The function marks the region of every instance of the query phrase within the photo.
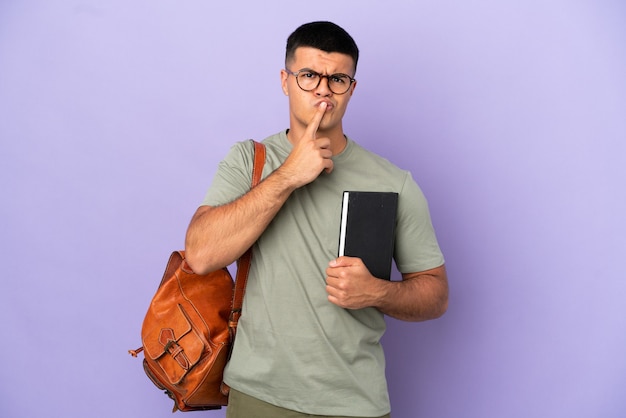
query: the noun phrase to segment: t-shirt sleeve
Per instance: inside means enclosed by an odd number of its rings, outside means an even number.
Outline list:
[[[399,271],[403,273],[419,272],[435,268],[444,264],[444,258],[439,246],[431,220],[427,200],[418,185],[408,172],[406,179],[399,198],[398,207],[398,219],[396,227],[396,237],[394,258]]]
[[[254,147],[252,141],[246,141],[244,142],[238,142],[233,145],[227,155],[218,165],[217,171],[201,205],[218,206],[232,202],[250,190],[251,184]]]

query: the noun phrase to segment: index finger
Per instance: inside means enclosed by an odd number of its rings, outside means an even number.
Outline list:
[[[317,110],[310,122],[307,128],[306,132],[313,138],[315,138],[316,133],[318,129],[327,107],[327,103],[322,101],[319,105]]]

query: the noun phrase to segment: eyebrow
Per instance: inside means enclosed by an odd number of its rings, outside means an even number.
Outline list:
[[[320,75],[324,75],[323,73],[319,72],[307,67],[300,69],[296,72],[301,72],[305,71],[314,73]],[[328,74],[329,76],[338,75],[344,75],[349,77],[352,78],[349,74],[341,72],[336,72],[334,73]]]

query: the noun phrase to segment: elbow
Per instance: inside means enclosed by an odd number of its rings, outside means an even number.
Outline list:
[[[197,246],[191,245],[187,242],[185,246],[185,261],[189,268],[197,275],[205,275],[214,271],[216,271],[229,265],[231,263],[224,259],[222,254],[215,248],[206,247],[198,248]]]
[[[434,311],[435,317],[434,315],[433,319],[441,318],[448,310],[449,298],[449,287],[447,277],[447,275],[444,268],[443,274],[440,280],[440,285],[438,290],[436,299],[437,301],[436,308]]]
[[[409,317],[404,319],[411,322],[421,322],[434,320],[442,317],[446,313],[448,306],[447,300],[435,306],[431,306],[429,311],[419,310],[415,313]]]
[[[193,250],[186,247],[185,250],[185,262],[193,272],[198,275],[204,275],[208,274],[211,270],[210,266],[200,257]]]
[[[441,317],[447,312],[448,306],[448,296],[447,285],[444,291],[434,299],[427,312],[422,312],[422,316],[418,315],[417,321],[432,320],[437,319]]]
[[[205,275],[214,270],[211,265],[209,258],[202,251],[197,245],[193,245],[188,235],[185,244],[185,261],[188,266],[195,274],[200,275]]]
[[[448,309],[449,297],[449,290],[448,285],[446,280],[445,285],[441,291],[438,300],[437,306],[435,310],[433,320],[441,317],[446,313]]]
[[[448,302],[447,295],[445,299],[439,304],[438,308],[435,312],[435,316],[431,319],[436,319],[441,317],[447,312],[448,306]]]

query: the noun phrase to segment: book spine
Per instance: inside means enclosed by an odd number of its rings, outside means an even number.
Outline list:
[[[345,243],[347,224],[347,220],[349,200],[349,192],[344,192],[343,194],[342,211],[341,215],[340,234],[339,247],[338,256],[345,256]]]

